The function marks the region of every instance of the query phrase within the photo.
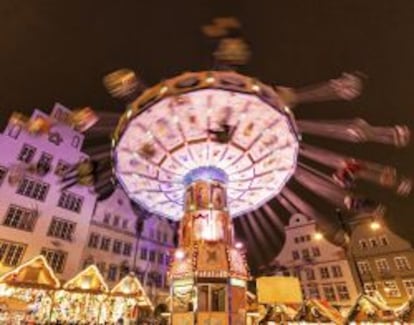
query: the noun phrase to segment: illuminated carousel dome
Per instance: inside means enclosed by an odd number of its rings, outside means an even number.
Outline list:
[[[251,212],[279,194],[296,170],[299,142],[294,118],[290,110],[272,88],[254,79],[234,72],[215,71],[209,72],[185,73],[146,90],[140,97],[130,104],[121,119],[114,135],[112,146],[115,173],[119,182],[132,200],[151,212],[177,221],[182,217],[185,191],[188,184],[198,179],[211,180],[218,180],[227,186],[227,199],[230,216],[235,217]]]

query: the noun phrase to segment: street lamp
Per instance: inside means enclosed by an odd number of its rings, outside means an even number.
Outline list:
[[[319,231],[318,231],[314,234],[313,238],[318,241],[322,240],[324,237],[323,233]]]
[[[370,229],[374,231],[379,230],[381,228],[381,224],[377,221],[372,221],[370,224]]]

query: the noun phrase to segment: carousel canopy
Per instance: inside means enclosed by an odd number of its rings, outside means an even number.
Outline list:
[[[132,274],[128,274],[128,275],[121,279],[118,284],[115,285],[111,291],[111,295],[123,297],[128,298],[134,298],[138,300],[139,306],[154,308],[150,300],[146,294],[139,280],[136,276]]]
[[[295,123],[290,110],[286,107],[272,88],[253,79],[233,72],[216,71],[210,72],[185,73],[175,78],[170,79],[149,89],[133,103],[129,107],[121,119],[113,137],[113,152],[115,172],[120,182],[130,198],[154,213],[176,220],[182,217],[184,192],[189,180],[202,176],[206,179],[219,179],[226,182],[230,214],[235,217],[256,209],[279,193],[295,171],[299,146]]]
[[[107,293],[109,290],[107,285],[104,280],[102,275],[99,270],[95,265],[91,265],[79,273],[74,277],[65,283],[63,287],[66,290],[70,291],[74,291],[84,293],[93,293],[98,294]]]
[[[19,287],[23,287],[39,289],[57,289],[61,286],[59,279],[55,275],[44,256],[40,255],[32,259],[21,265],[15,269],[7,273],[0,277],[0,283],[5,284],[9,286]]]

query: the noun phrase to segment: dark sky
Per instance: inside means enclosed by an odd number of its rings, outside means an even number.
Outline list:
[[[210,0],[206,1],[125,1],[13,1],[1,0],[0,5],[0,121],[1,125],[14,109],[30,113],[34,107],[48,111],[56,100],[69,107],[91,106],[98,110],[116,111],[116,104],[105,92],[101,84],[101,77],[108,72],[121,67],[128,67],[139,71],[148,85],[186,70],[209,69],[210,63],[211,44],[201,35],[200,26],[210,21],[213,17],[231,15],[238,17],[243,22],[245,37],[250,43],[253,54],[252,60],[242,71],[266,82],[294,86],[298,86],[338,76],[343,71],[360,70],[369,76],[362,98],[350,103],[330,103],[297,107],[297,117],[319,119],[363,117],[373,124],[406,124],[414,128],[414,0],[296,1],[259,0],[251,1]],[[414,175],[414,156],[413,145],[399,150],[378,145],[347,145],[339,142],[319,141],[318,144],[359,157],[395,165],[408,174]],[[384,190],[367,187],[369,194],[389,205],[388,222],[392,228],[411,240],[414,226],[414,197],[403,200]]]

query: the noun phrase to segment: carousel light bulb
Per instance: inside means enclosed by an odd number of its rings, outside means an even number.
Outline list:
[[[210,84],[215,82],[215,78],[211,76],[206,78],[206,82]]]
[[[127,119],[131,119],[130,118],[132,114],[132,109],[131,109],[127,111],[126,115]]]
[[[257,92],[261,89],[260,88],[257,84],[253,84],[255,85],[252,85],[252,90],[256,92]]]
[[[185,256],[185,252],[181,249],[177,249],[175,252],[175,258],[179,260],[182,260]]]
[[[160,95],[164,95],[168,90],[168,87],[166,86],[162,86],[164,87],[161,87],[160,91]]]
[[[242,249],[244,245],[243,244],[242,242],[236,242],[235,244],[235,248],[238,249]]]

